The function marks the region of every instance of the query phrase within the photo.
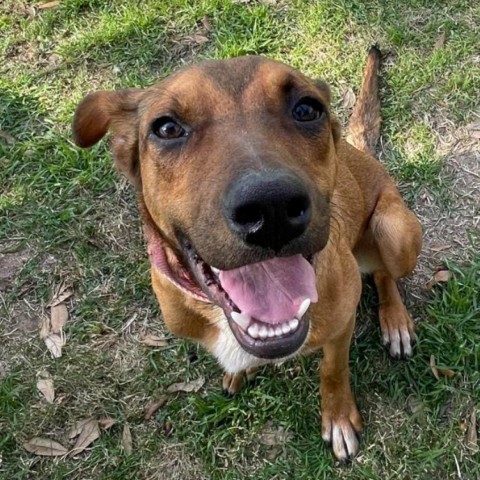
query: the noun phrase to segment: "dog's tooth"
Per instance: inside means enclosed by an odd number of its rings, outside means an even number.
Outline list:
[[[268,330],[266,326],[264,325],[263,325],[259,328],[259,332],[258,334],[260,338],[260,339],[264,340],[263,339],[267,338],[268,334]]]
[[[233,311],[231,314],[232,319],[243,329],[246,330],[250,324],[251,323],[251,319],[248,315]]]
[[[289,323],[284,323],[281,328],[282,328],[283,335],[284,334],[286,334],[290,332],[291,331],[291,327],[290,327]]]
[[[259,331],[258,324],[255,323],[248,327],[248,333],[251,337],[256,339],[259,335]]]
[[[274,328],[270,327],[268,327],[267,332],[269,338],[270,338],[274,336],[275,336],[275,332]]]
[[[281,336],[283,334],[282,327],[280,324],[279,326],[275,327],[275,335],[277,336]]]
[[[299,322],[297,318],[295,318],[291,320],[290,319],[289,324],[291,331],[295,331],[297,328],[299,324]]]
[[[220,270],[216,268],[211,266],[210,269],[218,276],[220,272]]]
[[[308,309],[311,303],[311,300],[308,298],[306,298],[302,303],[300,306],[296,316],[296,318],[301,319],[305,313]]]

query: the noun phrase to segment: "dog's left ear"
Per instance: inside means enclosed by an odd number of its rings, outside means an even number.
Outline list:
[[[73,121],[73,137],[76,144],[84,149],[90,147],[98,142],[106,135],[107,131],[111,131],[112,135],[111,149],[114,156],[117,167],[134,185],[138,189],[141,185],[138,152],[138,119],[137,112],[140,99],[143,91],[139,89],[129,89],[112,92],[100,91],[88,94],[77,107]]]
[[[329,107],[331,103],[331,92],[330,88],[328,84],[321,80],[314,80],[313,82],[316,87],[320,92],[322,96],[327,102]],[[335,143],[340,139],[341,135],[341,127],[339,122],[335,116],[331,115],[330,120],[333,138]]]

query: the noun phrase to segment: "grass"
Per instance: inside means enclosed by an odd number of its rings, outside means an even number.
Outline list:
[[[408,201],[415,206],[420,192],[428,191],[441,208],[451,208],[450,181],[445,166],[444,136],[472,120],[478,101],[480,66],[476,49],[480,12],[471,2],[457,0],[451,2],[326,0],[230,3],[222,0],[182,1],[125,1],[63,0],[58,7],[31,14],[33,2],[5,0],[0,7],[0,129],[16,138],[12,145],[0,139],[0,250],[25,258],[0,295],[0,479],[162,478],[265,479],[295,478],[398,479],[480,478],[478,454],[466,447],[462,421],[480,405],[480,306],[478,302],[480,257],[473,252],[451,266],[453,280],[407,300],[418,323],[419,342],[413,360],[395,363],[381,347],[375,318],[375,299],[367,283],[351,358],[353,387],[367,426],[359,456],[351,466],[339,467],[320,439],[317,357],[304,358],[276,369],[264,368],[255,384],[233,399],[223,398],[220,388],[221,371],[210,356],[187,341],[173,340],[167,349],[151,349],[137,341],[143,331],[163,333],[159,311],[150,289],[148,267],[132,192],[116,174],[104,142],[90,151],[80,151],[71,142],[70,123],[76,103],[90,90],[149,85],[181,64],[203,59],[255,53],[280,59],[332,84],[335,109],[344,123],[349,115],[339,100],[346,87],[358,88],[366,48],[376,41],[388,55],[382,75],[382,161],[402,185]],[[31,436],[48,436],[69,446],[68,429],[78,420],[93,415],[113,417],[117,423],[78,458],[57,459],[34,457],[21,447]],[[55,288],[63,281],[74,285],[75,293],[70,303],[66,345],[61,359],[51,360],[35,329]],[[146,405],[172,383],[202,376],[207,380],[199,394],[176,394],[149,423],[142,420]],[[36,392],[36,372],[46,368],[54,379],[58,403],[47,405]],[[288,440],[274,446],[261,443],[266,430],[284,429]],[[135,449],[127,456],[121,446],[122,427],[130,424]],[[454,370],[455,377],[436,379],[430,369],[431,354],[439,367]],[[434,49],[441,32],[446,32],[446,44]],[[123,332],[124,325],[136,314],[135,321]],[[7,257],[0,255],[0,268]]]

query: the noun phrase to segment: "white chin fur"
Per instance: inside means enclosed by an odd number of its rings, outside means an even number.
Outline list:
[[[258,358],[246,352],[240,345],[233,334],[228,324],[228,321],[221,309],[217,308],[219,318],[215,325],[219,328],[220,332],[214,345],[211,351],[226,373],[235,374],[247,369],[264,365],[270,363],[274,363],[279,364],[297,355],[297,353],[291,355],[291,356],[279,359],[271,360]]]

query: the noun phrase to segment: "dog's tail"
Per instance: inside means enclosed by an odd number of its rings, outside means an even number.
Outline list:
[[[381,119],[378,74],[381,58],[381,52],[376,46],[372,46],[368,53],[366,65],[364,70],[362,83],[358,98],[347,126],[347,141],[360,150],[375,155],[377,143],[379,139]]]

